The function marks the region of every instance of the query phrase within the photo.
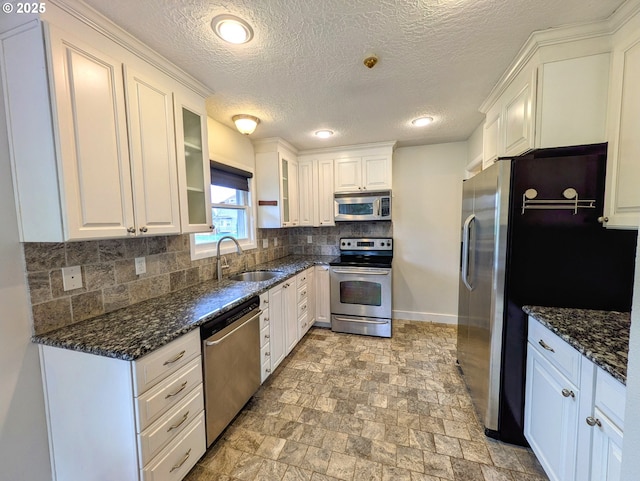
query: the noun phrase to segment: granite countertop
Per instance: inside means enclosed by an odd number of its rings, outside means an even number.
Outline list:
[[[31,337],[32,341],[36,343],[130,361],[157,349],[186,333],[198,327],[214,316],[225,312],[253,296],[261,294],[279,283],[311,266],[327,264],[336,256],[289,256],[255,266],[250,270],[275,271],[279,274],[271,280],[256,282],[241,282],[224,279],[220,282],[214,281],[205,282],[162,297],[151,299],[131,306],[46,333]]]
[[[559,336],[590,360],[624,384],[626,380],[629,342],[630,312],[625,312],[532,306],[523,306],[523,310]]]

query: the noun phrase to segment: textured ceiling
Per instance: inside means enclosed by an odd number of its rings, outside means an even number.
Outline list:
[[[231,117],[239,112],[258,116],[263,121],[251,138],[282,137],[301,149],[391,140],[398,140],[402,146],[465,140],[483,118],[477,109],[533,31],[551,27],[606,18],[621,4],[622,0],[196,0],[86,0],[89,4],[216,92],[206,101],[209,116],[231,127]],[[245,45],[230,45],[219,40],[210,28],[211,19],[222,12],[241,16],[252,25],[255,32],[253,41]],[[428,127],[416,128],[410,125],[411,119],[423,115],[434,116],[435,122]],[[379,64],[369,71],[361,62],[370,52],[379,56]],[[312,132],[322,128],[333,129],[336,134],[328,140],[315,139]]]

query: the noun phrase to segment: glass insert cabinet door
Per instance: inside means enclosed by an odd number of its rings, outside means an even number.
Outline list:
[[[210,232],[212,224],[211,214],[210,171],[208,153],[206,118],[204,111],[204,103],[199,109],[191,103],[187,104],[176,95],[176,110],[175,114],[177,131],[178,136],[183,135],[177,141],[179,175],[180,179],[181,221],[183,232]]]

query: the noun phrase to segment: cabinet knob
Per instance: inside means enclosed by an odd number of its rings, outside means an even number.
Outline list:
[[[149,230],[146,228],[148,227],[144,226],[139,228],[140,232],[145,233]]]
[[[564,397],[570,397],[575,398],[575,393],[572,391],[565,388],[563,388],[561,392]]]
[[[601,216],[597,218],[597,221],[602,224],[607,223],[609,220],[610,219],[606,216]]]
[[[127,232],[131,234],[134,234],[135,232],[135,228],[133,227],[129,227],[128,229],[127,227]]]
[[[601,427],[602,425],[601,421],[598,419],[591,416],[588,416],[586,419],[586,423],[590,426],[596,426]]]

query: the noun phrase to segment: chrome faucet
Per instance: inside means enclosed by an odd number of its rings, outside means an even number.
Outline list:
[[[217,279],[219,282],[222,278],[222,265],[220,255],[220,246],[223,240],[229,239],[233,241],[236,245],[238,254],[242,254],[243,252],[241,247],[238,242],[233,236],[228,235],[220,238],[217,243],[216,254],[216,259]]]

